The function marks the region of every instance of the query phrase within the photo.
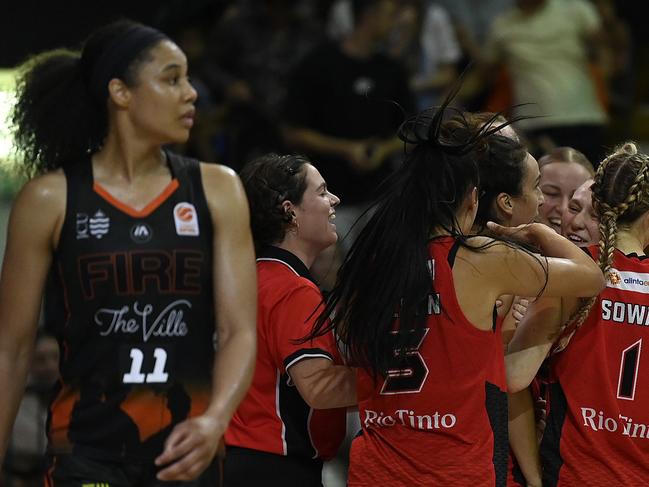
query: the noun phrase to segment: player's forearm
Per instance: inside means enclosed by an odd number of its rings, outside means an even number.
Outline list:
[[[317,378],[311,382],[307,392],[306,390],[304,400],[314,409],[324,409],[355,406],[357,404],[356,381],[356,373],[353,368],[334,364],[321,371],[317,374]]]
[[[550,350],[552,345],[558,334],[562,323],[562,317],[561,298],[539,298],[532,301],[529,305],[511,340],[508,345],[505,356],[505,363],[508,388],[510,392],[517,392],[528,387]]]
[[[528,484],[529,485],[541,485],[541,470],[538,452],[536,429],[533,400],[529,389],[525,389],[517,393],[508,394],[509,416],[509,441],[511,449]]]
[[[210,404],[206,413],[227,424],[230,420],[246,393],[252,381],[256,356],[256,328],[241,328],[227,334],[219,333],[219,347],[214,365],[213,388]]]
[[[32,346],[20,346],[12,344],[10,347],[6,346],[0,348],[0,389],[3,391],[0,397],[0,465],[2,463],[15,418],[24,390],[30,363]]]

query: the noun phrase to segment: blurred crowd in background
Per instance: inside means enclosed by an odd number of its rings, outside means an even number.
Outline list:
[[[515,125],[537,158],[557,147],[568,146],[579,150],[596,166],[605,152],[622,140],[649,141],[649,44],[639,22],[636,2],[605,0],[299,0],[241,0],[237,1],[159,2],[147,12],[148,18],[132,15],[167,32],[187,54],[192,82],[199,93],[196,122],[187,145],[175,149],[187,155],[240,169],[249,160],[267,152],[302,153],[309,155],[341,201],[335,224],[344,237],[357,217],[361,215],[378,184],[398,162],[403,146],[393,134],[409,113],[437,104],[452,88],[460,90],[455,102],[468,110],[498,112],[520,121]],[[57,342],[44,334],[38,338],[31,380],[16,423],[0,485],[25,487],[42,484],[45,421],[50,384],[57,378]],[[120,16],[114,11],[106,22]],[[353,236],[343,240],[343,250]]]

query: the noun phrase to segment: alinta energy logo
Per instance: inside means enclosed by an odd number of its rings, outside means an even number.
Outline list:
[[[649,294],[649,273],[644,273],[619,270],[612,268],[607,275],[608,287],[623,290]]]

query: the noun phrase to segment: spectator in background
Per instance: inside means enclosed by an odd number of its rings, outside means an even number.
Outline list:
[[[417,98],[417,108],[421,110],[436,105],[444,92],[457,77],[457,65],[461,58],[461,50],[448,14],[440,4],[423,0],[406,0],[398,14],[389,49],[390,54],[404,62],[411,76],[410,86]]]
[[[9,442],[3,472],[7,487],[40,487],[43,482],[43,475],[45,470],[46,422],[49,402],[51,398],[52,389],[58,377],[59,348],[56,339],[51,335],[39,329],[36,339],[34,352],[25,393],[21,402]]]
[[[585,0],[517,0],[516,6],[499,16],[493,24],[481,59],[492,68],[501,63],[505,65],[512,82],[513,104],[526,104],[516,108],[515,114],[530,117],[517,125],[527,136],[535,154],[549,145],[574,147],[581,151],[592,161],[599,161],[602,155],[607,116],[597,94],[595,85],[589,67],[589,61],[597,59],[597,49],[601,33],[600,19],[593,5]]]
[[[353,2],[355,24],[353,30],[343,41],[327,43],[315,49],[307,55],[291,74],[286,102],[284,135],[290,147],[308,154],[318,161],[324,178],[336,189],[344,203],[337,212],[337,226],[340,234],[345,235],[351,224],[361,213],[372,192],[381,180],[392,171],[392,159],[404,146],[395,136],[395,131],[413,105],[406,71],[402,65],[382,52],[391,34],[398,6],[394,0],[357,0]]]
[[[514,0],[435,0],[439,5],[447,11],[451,18],[461,47],[467,59],[474,59],[478,57],[482,46],[486,39],[492,24],[496,17],[508,9],[514,4]]]
[[[323,41],[324,33],[309,9],[304,8],[305,2],[294,2],[287,0],[241,1],[226,11],[214,28],[208,40],[206,59],[203,70],[206,82],[222,105],[219,139],[224,162],[238,169],[248,160],[270,151],[281,151],[283,144],[277,127],[287,90],[287,77],[294,65],[313,47]]]
[[[480,58],[482,49],[489,30],[495,18],[513,5],[514,0],[436,0],[435,3],[440,7],[445,9],[450,17],[456,39],[459,44],[462,58],[458,64],[463,69],[470,63]],[[458,96],[466,108],[473,111],[503,111],[508,107],[491,102],[490,84],[485,83],[481,76],[468,71],[464,76],[462,89]],[[505,87],[503,92],[509,95],[509,90]]]
[[[595,174],[592,164],[582,153],[570,147],[558,147],[538,159],[541,176],[540,186],[544,196],[544,204],[540,207],[539,221],[553,228],[557,233],[561,233],[562,223],[562,217],[575,190],[588,179],[592,178]]]
[[[410,86],[417,99],[417,109],[423,109],[435,105],[443,92],[457,76],[457,65],[461,58],[462,52],[456,37],[451,20],[445,8],[439,3],[426,0],[401,0],[401,7],[398,11],[387,48],[388,53],[393,57],[402,61],[410,76]],[[327,32],[332,39],[341,40],[353,30],[353,13],[351,0],[336,0],[330,10]]]

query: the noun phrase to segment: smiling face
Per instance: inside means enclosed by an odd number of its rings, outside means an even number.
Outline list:
[[[538,164],[535,158],[528,154],[524,162],[523,180],[521,184],[521,191],[519,196],[512,197],[512,208],[510,226],[515,226],[532,222],[536,219],[539,213],[539,209],[544,203],[544,199],[539,187],[540,177]]]
[[[128,88],[129,94],[128,108],[130,120],[138,132],[138,136],[154,139],[158,143],[182,143],[188,139],[190,130],[193,124],[194,104],[198,95],[190,83],[187,74],[187,61],[184,54],[177,45],[165,39],[151,49],[148,59],[139,68],[136,85]]]
[[[596,244],[599,239],[599,224],[597,215],[592,205],[592,193],[590,188],[593,183],[593,179],[589,179],[576,190],[563,214],[562,219],[561,234],[572,241],[580,247],[584,247]]]
[[[544,165],[541,169],[541,190],[543,193],[545,201],[540,210],[539,221],[553,228],[557,233],[561,233],[562,217],[575,190],[585,182],[590,176],[587,170],[579,164],[572,162],[552,162]]]
[[[336,243],[338,237],[336,232],[335,219],[335,208],[340,202],[340,198],[328,191],[325,181],[317,169],[310,164],[305,164],[304,169],[306,173],[306,189],[299,204],[293,206],[297,228],[296,232],[300,243],[306,247],[310,253],[316,255],[326,248]]]

